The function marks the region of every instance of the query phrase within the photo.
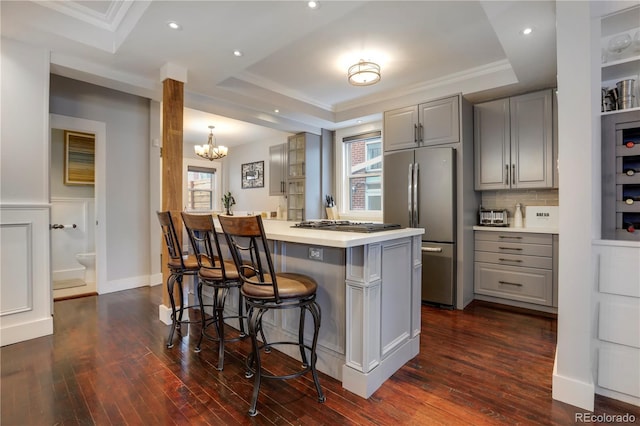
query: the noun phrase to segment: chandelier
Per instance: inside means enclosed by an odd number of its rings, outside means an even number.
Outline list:
[[[228,152],[228,148],[224,146],[217,146],[215,142],[215,138],[213,134],[213,130],[215,127],[211,125],[207,127],[211,130],[208,139],[208,143],[205,145],[196,145],[194,148],[197,155],[203,158],[207,159],[211,161],[222,158],[226,156]]]
[[[365,61],[361,59],[358,63],[351,66],[348,70],[348,80],[350,84],[357,86],[365,86],[374,84],[381,80],[380,66],[373,62]]]

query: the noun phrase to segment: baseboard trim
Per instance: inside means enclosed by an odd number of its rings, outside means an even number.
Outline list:
[[[554,399],[592,412],[594,410],[595,392],[595,386],[593,382],[589,383],[576,380],[572,378],[557,374],[557,352],[555,357],[552,379],[552,398]]]
[[[159,320],[165,324],[167,325],[171,325],[172,323],[172,312],[171,308],[162,304],[158,306],[159,310]]]
[[[35,320],[11,326],[3,326],[0,330],[0,346],[4,346],[53,334],[53,318],[50,316],[45,318]]]

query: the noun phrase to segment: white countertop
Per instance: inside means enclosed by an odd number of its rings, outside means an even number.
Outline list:
[[[291,228],[296,222],[291,221],[273,220],[267,219],[263,221],[266,237],[272,240],[314,245],[343,248],[354,247],[368,244],[424,234],[424,230],[416,228],[393,229],[391,230],[368,233],[349,232],[299,228]],[[219,225],[216,218],[216,225]]]
[[[559,233],[557,228],[539,227],[524,227],[520,228],[512,227],[505,227],[483,226],[474,226],[473,230],[483,231],[502,232],[510,232],[533,233],[558,234]]]

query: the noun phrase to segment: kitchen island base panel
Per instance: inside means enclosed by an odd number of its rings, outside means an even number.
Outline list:
[[[398,348],[384,359],[374,368],[366,373],[355,369],[345,364],[342,367],[342,386],[347,390],[363,398],[369,398],[382,384],[405,364],[419,354],[420,346],[420,341],[419,336],[411,339]]]

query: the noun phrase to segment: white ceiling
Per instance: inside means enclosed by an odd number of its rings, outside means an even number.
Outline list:
[[[159,70],[168,63],[187,71],[185,90],[185,143],[205,143],[209,125],[215,125],[218,143],[230,146],[266,139],[287,132],[335,129],[381,118],[382,111],[460,92],[475,102],[556,85],[555,1],[321,1],[317,10],[308,9],[306,1],[154,1],[0,1],[2,36],[45,47],[51,51],[51,71],[56,74],[159,100],[163,97]],[[349,86],[346,76],[347,67],[360,59],[373,60],[382,66],[382,79],[377,85],[363,87]],[[166,22],[177,21],[183,28],[178,31],[168,29]],[[526,26],[535,29],[529,37],[519,33]],[[242,57],[233,56],[234,49],[244,52]]]

